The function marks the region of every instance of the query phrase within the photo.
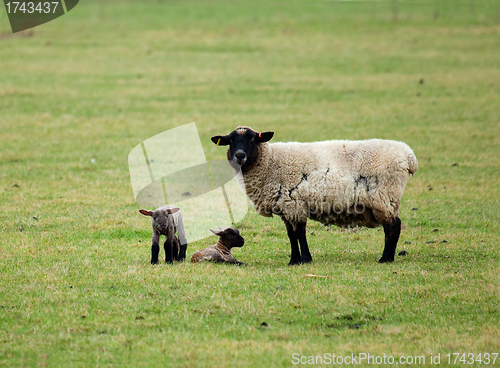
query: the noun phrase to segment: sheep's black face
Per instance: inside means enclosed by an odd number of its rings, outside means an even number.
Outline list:
[[[239,127],[227,136],[215,136],[210,139],[217,145],[229,145],[227,153],[227,157],[230,162],[240,167],[246,166],[247,167],[251,167],[256,161],[258,154],[256,147],[260,143],[269,141],[273,136],[275,132],[267,132],[259,133],[247,127]]]
[[[244,245],[244,239],[240,234],[238,230],[233,228],[227,228],[219,235],[228,248],[241,247]]]

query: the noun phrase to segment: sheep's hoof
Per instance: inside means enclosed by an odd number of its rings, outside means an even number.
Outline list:
[[[296,265],[300,265],[301,263],[301,261],[299,260],[291,260],[288,265],[291,266]]]
[[[151,262],[152,265],[154,265],[158,264],[158,260],[154,261],[153,259]]]
[[[394,258],[390,259],[385,257],[382,257],[379,261],[379,263],[385,263],[394,262]]]
[[[301,259],[300,264],[306,264],[312,262],[312,258],[308,258],[304,259]]]

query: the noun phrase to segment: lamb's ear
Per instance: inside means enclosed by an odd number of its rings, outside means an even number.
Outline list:
[[[218,236],[223,232],[219,230],[215,230],[210,228],[210,231],[214,234]]]
[[[140,213],[146,216],[151,216],[153,215],[153,211],[151,211],[142,209],[138,211],[140,212]]]
[[[222,146],[230,145],[231,142],[228,135],[224,136],[218,135],[217,136],[213,136],[211,139],[214,144]]]
[[[273,138],[274,132],[263,132],[257,134],[256,141],[260,143],[265,142],[267,142]]]
[[[166,210],[169,214],[171,214],[175,213],[181,209],[177,207],[173,207],[175,208],[170,208]]]

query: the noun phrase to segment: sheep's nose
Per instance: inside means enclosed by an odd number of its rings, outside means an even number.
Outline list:
[[[246,160],[246,155],[243,151],[239,150],[235,153],[234,160],[239,164],[243,164]]]
[[[242,151],[238,151],[237,153],[236,151],[235,157],[240,160],[244,159],[246,156],[246,154]]]

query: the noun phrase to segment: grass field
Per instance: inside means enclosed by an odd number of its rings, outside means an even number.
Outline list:
[[[5,11],[0,9],[0,205],[0,367],[171,367],[272,367],[293,366],[292,353],[299,356],[369,354],[373,356],[424,357],[418,366],[431,366],[431,356],[441,355],[441,366],[448,366],[445,354],[451,354],[451,366],[478,366],[454,360],[453,353],[481,354],[483,366],[500,366],[500,358],[485,365],[485,353],[500,353],[499,277],[500,159],[500,4],[494,1],[372,2],[305,1],[84,1],[63,17],[19,35],[11,35]],[[314,263],[288,268],[289,243],[281,220],[260,217],[252,210],[238,226],[247,244],[233,253],[246,267],[206,264],[150,265],[150,223],[137,212],[126,162],[129,150],[151,136],[195,120],[207,159],[223,159],[225,150],[210,143],[211,135],[230,133],[238,124],[275,132],[274,141],[383,138],[405,141],[419,158],[419,170],[407,185],[401,208],[403,228],[398,248],[410,253],[391,264],[377,264],[383,249],[383,231],[376,229],[342,230],[308,222],[308,237]],[[188,255],[216,241],[212,237],[188,246]],[[303,278],[308,272],[329,278]]]

